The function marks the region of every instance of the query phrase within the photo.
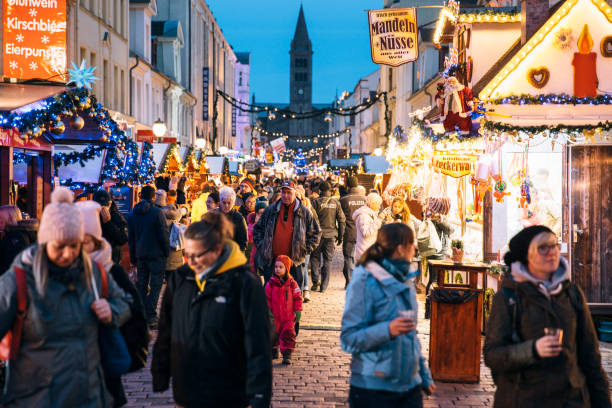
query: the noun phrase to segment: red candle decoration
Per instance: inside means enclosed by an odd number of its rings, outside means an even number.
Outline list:
[[[596,97],[597,93],[598,81],[596,69],[596,53],[591,52],[593,45],[593,41],[589,33],[588,26],[589,25],[585,24],[577,42],[579,52],[574,54],[572,64],[574,67],[574,95],[577,97]]]

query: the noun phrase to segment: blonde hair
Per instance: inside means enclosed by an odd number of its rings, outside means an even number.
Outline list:
[[[5,205],[0,207],[0,225],[4,228],[9,225],[15,225],[22,220],[21,212],[17,206],[13,205]]]
[[[558,242],[558,238],[556,234],[552,233],[553,232],[544,231],[535,236],[531,241],[528,248],[528,252],[527,259],[538,254],[538,247],[543,244],[546,244],[551,241],[551,238],[554,237],[556,242]]]
[[[406,223],[410,221],[411,219],[411,213],[404,199],[401,197],[397,196],[393,198],[391,205],[391,211],[393,214],[393,205],[397,202],[401,203],[402,205],[401,215],[402,217],[402,222]]]
[[[47,255],[46,247],[47,243],[44,243],[39,245],[34,255],[32,266],[32,270],[34,278],[36,291],[43,297],[45,296],[48,278],[48,265],[50,261]],[[84,273],[83,274],[87,289],[91,291],[91,281],[93,273],[93,269],[91,259],[81,244],[80,256],[82,261]]]

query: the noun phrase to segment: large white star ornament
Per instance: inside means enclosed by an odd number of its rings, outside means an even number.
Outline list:
[[[78,87],[85,87],[91,90],[91,84],[95,81],[100,79],[96,77],[93,74],[97,67],[86,67],[86,61],[83,59],[79,67],[73,61],[72,63],[73,69],[68,69],[69,77],[69,83],[74,83]]]

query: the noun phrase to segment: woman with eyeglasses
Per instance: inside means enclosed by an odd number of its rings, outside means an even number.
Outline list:
[[[158,337],[154,347],[151,367],[154,393],[168,390],[171,377],[174,398],[177,404],[184,407],[268,407],[270,403],[272,382],[272,372],[268,312],[265,294],[260,282],[249,270],[246,257],[232,238],[234,228],[224,214],[218,211],[205,213],[200,221],[192,224],[186,229],[184,255],[188,262],[169,277],[160,315]]]
[[[491,314],[488,321],[486,339],[483,351],[486,365],[490,367],[497,389],[495,395],[494,407],[587,407],[609,408],[611,404],[607,378],[602,367],[597,336],[583,292],[576,284],[570,281],[570,271],[567,261],[561,257],[557,236],[546,226],[532,226],[522,230],[509,241],[509,251],[503,258],[508,270],[494,299]]]
[[[411,265],[416,249],[415,235],[412,229],[403,223],[393,223],[382,226],[378,233],[376,242],[363,253],[347,287],[345,307],[342,319],[341,346],[344,351],[352,354],[349,400],[350,408],[366,408],[370,407],[387,408],[397,407],[422,408],[422,392],[430,395],[434,392],[435,386],[421,350],[416,332],[417,320],[417,304],[414,280],[419,271],[412,271]]]

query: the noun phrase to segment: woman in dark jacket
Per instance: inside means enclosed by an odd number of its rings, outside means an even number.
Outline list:
[[[246,221],[239,211],[235,209],[236,195],[235,191],[229,187],[226,186],[221,189],[219,193],[220,201],[220,210],[226,215],[228,220],[233,224],[233,238],[242,252],[246,252],[248,241],[248,231]]]
[[[189,263],[170,276],[161,308],[158,337],[154,347],[151,367],[154,393],[168,390],[171,377],[174,399],[177,404],[186,407],[198,407],[202,406],[236,408],[250,406],[254,408],[268,407],[271,399],[272,374],[268,314],[264,291],[258,279],[248,271],[245,257],[231,237],[233,228],[221,212],[214,211],[205,214],[200,222],[192,223],[185,233],[185,255]]]
[[[5,234],[0,243],[0,275],[7,271],[18,253],[37,241],[36,239],[39,223],[38,219],[29,219],[27,220],[21,220],[17,222],[17,225],[7,225],[5,228]]]
[[[509,269],[502,282],[502,286],[495,296],[488,324],[485,345],[483,351],[486,365],[490,367],[497,389],[495,395],[494,407],[505,408],[521,407],[554,408],[558,407],[607,408],[611,406],[607,378],[602,368],[597,337],[588,307],[585,301],[583,293],[577,285],[569,281],[570,272],[567,263],[560,255],[557,237],[549,228],[542,226],[532,226],[523,230],[510,240],[509,251],[503,259]]]

